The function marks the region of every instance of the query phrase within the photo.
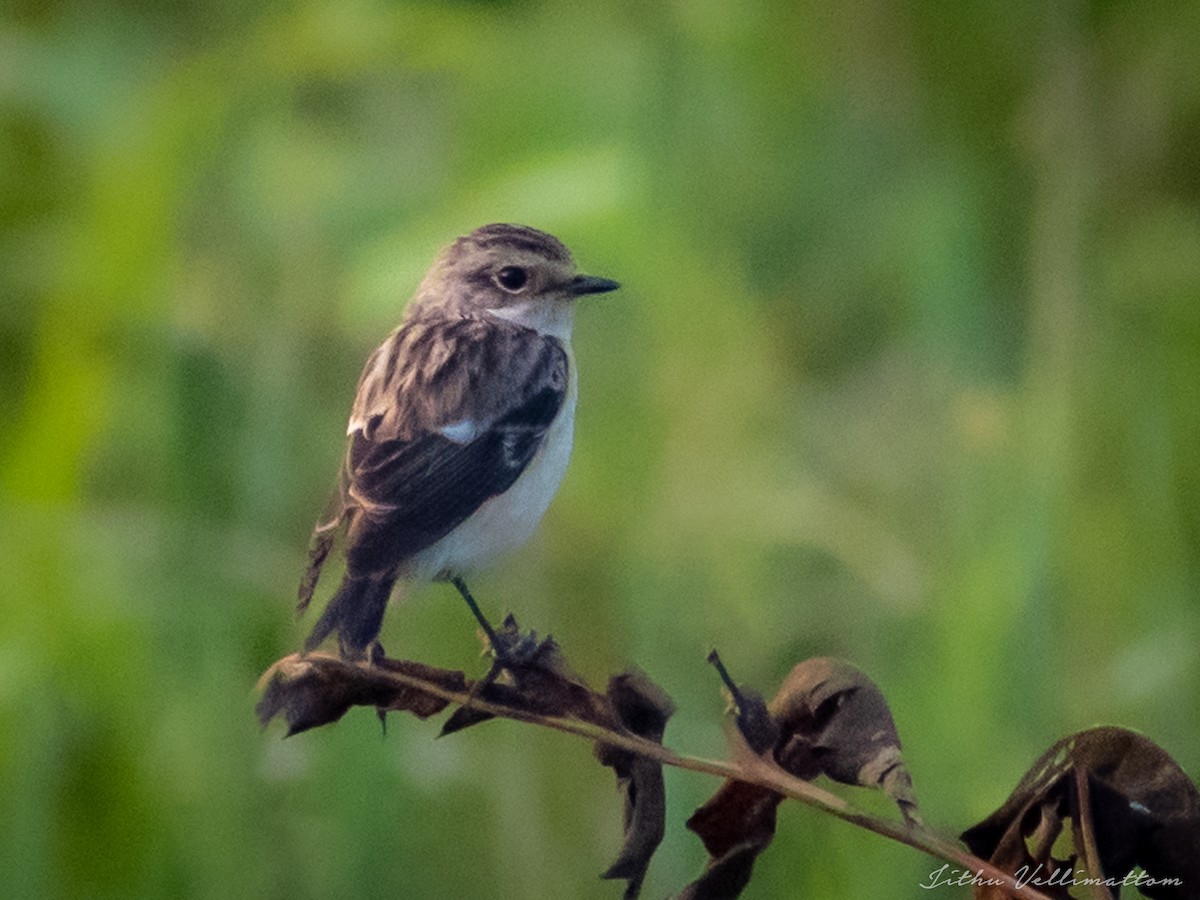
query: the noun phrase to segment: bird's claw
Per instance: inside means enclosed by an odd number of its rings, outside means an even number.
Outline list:
[[[494,660],[494,665],[499,668],[511,670],[535,665],[544,652],[555,643],[550,635],[539,639],[537,632],[533,630],[522,632],[517,624],[515,617],[509,614],[499,629],[492,632],[489,638],[490,646],[489,650]]]

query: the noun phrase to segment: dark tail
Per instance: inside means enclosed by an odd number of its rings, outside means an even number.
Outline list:
[[[322,567],[332,548],[336,533],[331,529],[323,529],[319,526],[314,531],[308,552],[309,562],[299,587],[298,593],[297,614],[302,615],[306,610],[311,600],[319,580]]]
[[[327,505],[325,513],[312,532],[308,553],[309,561],[298,591],[297,613],[302,616],[311,600],[319,579],[322,568],[333,546],[345,513],[340,491],[335,491]]]
[[[305,653],[315,649],[331,634],[337,632],[342,657],[353,659],[361,658],[380,632],[386,607],[396,579],[390,575],[380,575],[369,577],[353,577],[347,573],[333,598],[329,602],[304,645]]]

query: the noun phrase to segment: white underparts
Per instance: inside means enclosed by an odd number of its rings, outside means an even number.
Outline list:
[[[467,572],[481,567],[495,558],[516,550],[528,541],[548,508],[564,476],[572,450],[574,417],[577,397],[577,383],[572,365],[568,393],[558,414],[550,426],[537,453],[509,490],[488,500],[465,521],[439,541],[410,558],[400,571],[404,577],[421,581]]]

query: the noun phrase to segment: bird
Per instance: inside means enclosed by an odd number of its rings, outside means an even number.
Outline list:
[[[307,654],[336,634],[340,658],[357,661],[383,651],[377,640],[390,599],[428,581],[451,581],[482,625],[498,658],[512,648],[501,646],[466,585],[465,576],[526,543],[540,522],[561,482],[571,454],[578,385],[570,339],[576,300],[618,289],[617,281],[580,273],[567,246],[548,233],[522,225],[490,223],[456,239],[439,254],[418,287],[399,324],[369,356],[360,375],[348,423],[346,446],[333,497],[314,529],[298,594],[298,615],[309,606],[330,551],[340,543],[346,571],[303,646]]]

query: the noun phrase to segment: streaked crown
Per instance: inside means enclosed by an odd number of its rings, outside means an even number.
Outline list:
[[[483,226],[468,234],[458,238],[443,253],[452,264],[465,256],[481,254],[494,250],[502,254],[519,252],[547,260],[572,263],[570,251],[555,236],[527,226],[498,223]]]

